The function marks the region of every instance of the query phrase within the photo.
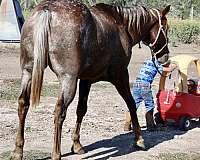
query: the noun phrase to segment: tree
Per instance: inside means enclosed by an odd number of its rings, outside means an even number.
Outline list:
[[[115,4],[113,5],[129,6],[140,5],[152,7],[157,8],[163,8],[168,5],[171,4],[172,8],[171,15],[183,19],[184,19],[195,16],[193,17],[195,18],[200,17],[200,11],[199,13],[200,7],[200,0],[76,0],[90,6],[95,4],[98,3]],[[23,9],[28,10],[32,10],[38,3],[42,1],[43,0],[19,0]]]

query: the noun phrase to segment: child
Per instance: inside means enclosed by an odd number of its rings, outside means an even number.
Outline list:
[[[176,68],[176,65],[174,64],[170,64],[170,61],[169,61],[164,65],[162,66],[157,60],[153,59],[149,59],[145,61],[144,64],[140,70],[139,74],[133,84],[132,94],[136,104],[136,108],[138,108],[141,102],[144,101],[146,109],[146,116],[145,114],[146,120],[147,131],[151,131],[155,130],[156,127],[153,118],[154,104],[153,97],[151,87],[152,81],[153,83],[154,78],[158,72],[159,72],[161,75],[163,71],[170,72]],[[124,126],[124,130],[128,132],[131,128],[131,118],[129,112],[127,112],[126,115],[126,121]]]

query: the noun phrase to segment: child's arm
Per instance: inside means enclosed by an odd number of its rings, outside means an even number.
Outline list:
[[[178,65],[171,63],[173,64],[171,64],[167,67],[163,67],[163,71],[170,72],[174,70],[177,66]]]

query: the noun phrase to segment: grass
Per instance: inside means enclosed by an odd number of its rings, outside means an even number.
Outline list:
[[[2,86],[0,89],[0,100],[17,100],[18,96],[20,92],[20,79],[10,79],[8,80],[3,80],[3,82],[1,83],[4,83],[0,85]]]
[[[27,160],[34,160],[38,159],[37,160],[41,159],[46,160],[50,160],[51,154],[46,152],[44,152],[37,150],[31,150],[29,151],[24,151],[24,158],[22,159]],[[11,152],[9,151],[5,152],[4,151],[1,155],[0,153],[0,159],[5,160],[9,160],[9,159]]]
[[[196,153],[160,153],[158,157],[157,155],[155,158],[152,159],[157,160],[199,160],[200,158],[200,154]]]
[[[18,99],[20,93],[20,89],[21,83],[20,79],[9,79],[7,80],[3,80],[2,84],[0,84],[1,85],[0,92],[0,100],[15,101]],[[45,97],[57,97],[57,93],[58,93],[59,86],[58,84],[54,84],[46,85],[44,84],[43,86],[41,95]]]
[[[18,98],[20,93],[21,81],[20,79],[8,79],[6,80],[2,80],[4,81],[0,82],[0,100],[12,101],[16,101]],[[42,91],[41,96],[48,97],[56,97],[58,96],[59,84],[45,84],[43,83]],[[113,86],[109,83],[97,83],[93,85],[93,86],[95,90],[107,89]]]

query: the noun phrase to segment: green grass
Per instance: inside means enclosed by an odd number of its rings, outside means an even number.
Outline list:
[[[18,98],[20,93],[21,81],[20,79],[6,79],[8,80],[3,80],[0,85],[1,86],[0,91],[0,100],[12,101],[16,101]],[[59,88],[59,84],[47,84],[43,83],[42,92],[41,91],[41,96],[48,97],[56,97],[58,96]],[[107,89],[113,86],[109,83],[97,83],[93,85],[93,86],[95,90]]]
[[[0,100],[17,100],[18,96],[20,93],[20,79],[10,79],[8,80],[3,80],[3,84],[1,84],[2,87],[0,89]]]
[[[7,79],[9,80],[4,80],[2,83],[4,84],[0,84],[2,87],[0,89],[0,100],[15,101],[18,99],[20,93],[20,89],[21,83],[20,79]],[[59,86],[58,84],[54,84],[46,85],[44,84],[43,86],[41,95],[45,97],[57,97]]]
[[[42,91],[41,95],[45,97],[57,97],[58,95],[59,88],[59,84],[50,84],[48,85],[43,85]]]
[[[50,153],[37,150],[32,150],[30,151],[25,151],[23,155],[24,155],[24,158],[22,159],[27,160],[35,160],[39,159],[37,160],[41,159],[50,160],[51,155]],[[0,159],[3,160],[9,160],[9,159],[11,152],[9,151],[5,152],[4,151],[1,155],[0,153]]]

